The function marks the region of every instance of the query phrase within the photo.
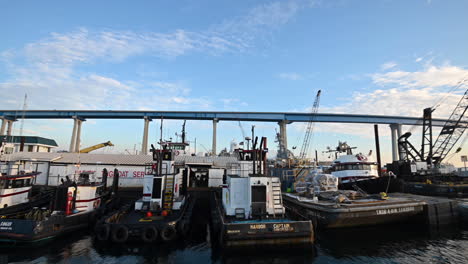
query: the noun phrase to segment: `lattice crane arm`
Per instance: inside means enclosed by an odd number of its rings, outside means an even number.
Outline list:
[[[303,142],[299,156],[299,159],[304,159],[306,158],[310,143],[310,139],[312,134],[315,123],[315,114],[317,113],[320,101],[321,90],[319,90],[315,98],[311,112],[311,116],[309,121],[307,124],[306,132],[305,133]]]
[[[468,117],[467,113],[468,107],[468,89],[467,89],[452,113],[449,118],[444,125],[433,146],[432,162],[436,165],[440,164],[462,136],[465,130],[468,126]]]

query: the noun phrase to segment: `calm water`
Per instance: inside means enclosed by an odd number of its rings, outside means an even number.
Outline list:
[[[84,232],[63,237],[41,247],[35,248],[0,248],[0,263],[116,263],[120,264],[133,263],[286,263],[468,263],[468,228],[428,232],[425,228],[414,226],[405,228],[397,226],[381,228],[367,228],[363,229],[320,232],[315,245],[299,248],[251,248],[226,251],[216,248],[215,242],[212,248],[208,224],[209,220],[204,217],[209,212],[199,208],[193,220],[194,228],[189,237],[184,240],[177,241],[169,245],[156,244],[152,245],[138,244],[129,244],[121,245],[101,243],[96,242],[90,233]]]
[[[397,227],[384,232],[374,229],[368,229],[342,233],[334,232],[322,233],[316,246],[297,249],[241,249],[234,251],[222,251],[218,249],[212,249],[208,237],[203,237],[203,233],[194,235],[189,240],[179,241],[170,245],[141,245],[137,244],[117,245],[108,245],[96,243],[90,234],[73,235],[63,238],[40,248],[2,249],[0,263],[117,263],[121,264],[130,263],[468,263],[468,230],[460,230],[432,237],[419,232],[407,230],[400,232]]]

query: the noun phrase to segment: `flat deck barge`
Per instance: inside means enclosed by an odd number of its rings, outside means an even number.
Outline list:
[[[284,204],[288,212],[302,219],[308,219],[321,228],[332,228],[353,227],[386,224],[419,220],[423,216],[425,203],[424,201],[396,193],[392,194],[386,199],[370,198],[364,198],[341,203],[331,200],[316,200],[295,194],[285,193],[283,197]]]

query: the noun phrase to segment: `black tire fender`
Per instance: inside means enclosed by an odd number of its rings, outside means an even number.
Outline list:
[[[96,238],[101,241],[103,241],[108,240],[110,233],[110,226],[107,224],[103,224],[101,225],[97,225],[96,228]]]
[[[156,241],[158,237],[159,233],[158,229],[154,226],[149,226],[144,228],[141,234],[141,238],[143,241],[148,243]]]
[[[183,236],[184,236],[188,234],[190,229],[190,225],[187,221],[181,220],[183,221],[179,221],[177,225],[178,232]]]
[[[166,225],[162,230],[160,236],[161,234],[161,238],[165,241],[169,241],[174,240],[177,236],[177,231],[175,227],[171,225]]]
[[[117,243],[121,243],[125,242],[128,238],[129,234],[128,229],[125,225],[118,225],[112,229],[111,237],[112,241]]]

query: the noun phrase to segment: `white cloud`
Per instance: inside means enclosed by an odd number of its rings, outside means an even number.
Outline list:
[[[304,77],[300,74],[294,72],[290,72],[288,73],[281,73],[277,76],[279,76],[279,78],[289,80],[295,81],[302,80]]]
[[[236,98],[224,98],[219,100],[223,103],[223,110],[236,111],[242,111],[246,109],[244,108],[248,106],[248,104],[247,103],[240,100]]]
[[[21,49],[1,51],[0,57],[10,77],[0,82],[0,91],[4,95],[2,99],[4,108],[18,108],[18,101],[27,92],[30,99],[30,109],[144,109],[209,109],[216,101],[203,97],[192,96],[190,86],[182,81],[166,81],[157,76],[150,76],[137,80],[125,80],[100,73],[90,72],[89,66],[105,63],[116,64],[124,62],[130,57],[141,56],[151,56],[161,59],[173,59],[189,53],[200,52],[215,55],[226,52],[241,52],[252,46],[252,40],[269,31],[290,21],[300,9],[310,7],[314,1],[288,0],[262,4],[247,11],[246,15],[225,21],[206,30],[196,32],[179,29],[167,33],[155,32],[137,32],[107,29],[94,31],[82,28],[66,33],[52,33],[47,37],[36,42],[27,44]],[[223,102],[224,108],[232,108],[234,104]]]
[[[386,70],[388,70],[397,66],[397,63],[396,63],[392,61],[385,63],[381,65],[381,69],[385,71]]]
[[[430,65],[421,71],[410,72],[406,71],[394,71],[383,73],[377,73],[370,75],[374,83],[381,86],[386,86],[393,85],[400,88],[438,88],[457,85],[460,81],[468,77],[468,70],[456,66],[448,65],[440,66]]]

